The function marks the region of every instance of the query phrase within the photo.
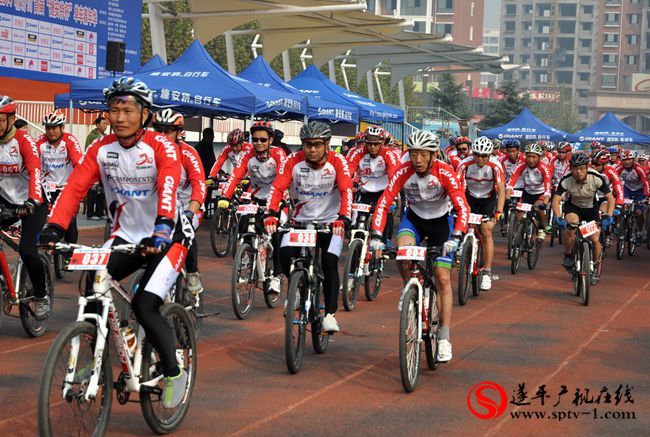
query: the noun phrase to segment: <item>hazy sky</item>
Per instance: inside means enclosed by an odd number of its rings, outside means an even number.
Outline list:
[[[500,22],[501,0],[485,0],[484,5],[484,28],[500,28]]]

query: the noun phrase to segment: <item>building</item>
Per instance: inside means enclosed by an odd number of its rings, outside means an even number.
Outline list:
[[[500,29],[486,29],[483,30],[483,51],[485,54],[498,56],[500,54],[499,49]],[[491,86],[496,87],[498,81],[499,75],[488,73],[481,73],[480,78],[480,87],[487,87]]]

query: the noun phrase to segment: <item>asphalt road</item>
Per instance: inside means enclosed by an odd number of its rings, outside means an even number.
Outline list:
[[[176,436],[219,435],[537,435],[648,435],[650,428],[650,324],[650,251],[641,247],[633,257],[619,261],[612,257],[607,258],[601,283],[592,289],[590,306],[584,307],[572,293],[568,274],[561,267],[561,249],[544,247],[537,269],[529,271],[523,262],[518,275],[510,275],[504,253],[504,240],[498,236],[494,288],[462,307],[455,304],[451,332],[454,360],[430,372],[423,361],[418,390],[407,395],[399,382],[397,303],[401,284],[391,261],[377,302],[360,301],[354,311],[346,314],[341,305],[337,316],[342,332],[331,338],[327,354],[316,356],[309,343],[300,373],[290,376],[284,362],[284,334],[282,309],[267,309],[260,294],[247,321],[236,320],[230,302],[231,258],[217,259],[212,254],[205,228],[199,234],[202,273],[207,292],[206,309],[221,313],[205,320],[199,343],[198,376],[189,413]],[[42,362],[56,334],[75,317],[78,273],[70,273],[56,284],[56,306],[49,332],[39,339],[27,339],[18,320],[3,316],[0,339],[0,435],[37,435],[36,404]],[[136,402],[121,406],[114,401],[108,434],[122,436],[151,435]],[[98,242],[101,229],[81,231],[82,243]],[[501,409],[499,417],[481,419],[472,413],[467,402],[480,416]],[[482,382],[497,383],[482,390],[469,391]]]

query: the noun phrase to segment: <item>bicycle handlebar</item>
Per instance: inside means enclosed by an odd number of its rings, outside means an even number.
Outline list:
[[[86,245],[70,243],[62,242],[57,242],[53,247],[53,249],[59,251],[64,252],[68,252],[73,251],[76,249],[96,249],[99,247],[86,246]],[[125,244],[117,245],[106,248],[112,252],[132,254],[139,250],[140,245],[132,243]],[[39,247],[48,248],[52,248],[51,246],[47,245],[39,245]]]

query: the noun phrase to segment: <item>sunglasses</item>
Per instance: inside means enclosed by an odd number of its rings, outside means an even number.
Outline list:
[[[457,148],[457,151],[460,152],[467,152],[468,150],[468,148]]]
[[[312,142],[308,141],[304,141],[303,144],[303,148],[317,148],[321,147],[325,145],[325,142],[321,141]]]
[[[252,137],[251,140],[252,142],[256,142],[265,143],[269,141],[269,138]]]
[[[491,155],[485,154],[480,154],[474,153],[473,156],[477,158],[487,158]]]

